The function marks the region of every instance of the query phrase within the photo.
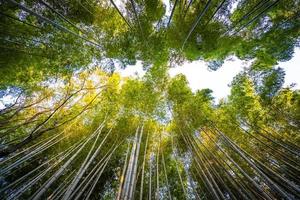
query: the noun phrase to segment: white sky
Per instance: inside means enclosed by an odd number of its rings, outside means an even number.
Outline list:
[[[166,11],[164,17],[168,17],[167,18],[171,15],[172,7],[171,9],[169,0],[162,0],[163,4],[165,5]]]
[[[116,72],[120,74],[123,77],[140,77],[145,76],[143,75],[147,72],[145,72],[142,67],[142,62],[140,61],[136,61],[138,62],[134,65],[127,65],[125,69],[120,69],[117,65],[116,68],[117,66]]]
[[[230,87],[228,86],[231,82],[234,76],[236,76],[244,67],[248,67],[251,63],[240,60],[234,57],[233,59],[225,61],[222,67],[215,71],[208,71],[206,63],[202,61],[194,61],[190,63],[186,63],[181,66],[169,69],[169,75],[173,77],[178,74],[184,74],[186,77],[192,90],[195,91],[201,89],[209,88],[213,90],[213,95],[218,103],[221,98],[225,98],[230,92]],[[297,83],[294,89],[300,89],[300,48],[296,48],[295,50],[294,57],[290,61],[281,63],[278,65],[284,69],[286,73],[284,86],[288,86],[293,83]],[[136,65],[132,65],[128,66],[125,70],[116,70],[124,77],[142,77],[145,73],[142,68],[142,64],[139,60]]]
[[[230,91],[228,84],[232,81],[233,77],[238,74],[242,69],[247,66],[251,63],[245,63],[237,58],[233,58],[233,61],[225,61],[221,68],[216,71],[208,71],[206,63],[203,61],[196,61],[189,63],[184,64],[183,66],[179,66],[175,68],[171,68],[169,71],[170,76],[173,77],[178,74],[184,74],[186,77],[192,90],[195,91],[198,89],[210,88],[209,89],[213,90],[213,95],[217,100],[228,95]]]

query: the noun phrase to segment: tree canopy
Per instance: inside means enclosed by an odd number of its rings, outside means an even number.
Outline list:
[[[300,2],[296,0],[171,0],[167,1],[155,0],[5,0],[0,2],[0,102],[0,156],[0,199],[115,199],[119,200],[144,199],[215,199],[219,200],[256,199],[300,199],[300,91],[290,86],[284,88],[285,72],[277,63],[291,60],[295,49],[300,43]],[[229,96],[216,102],[210,88],[194,91],[190,88],[187,78],[181,74],[171,78],[167,71],[172,67],[199,60],[206,61],[209,70],[217,70],[232,56],[253,63],[235,76],[230,85],[231,89]],[[123,69],[140,61],[146,74],[141,77],[124,77],[115,71],[117,67]]]

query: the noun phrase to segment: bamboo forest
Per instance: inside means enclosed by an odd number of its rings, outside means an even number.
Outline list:
[[[281,65],[295,58],[295,51],[300,48],[300,0],[0,0],[0,200],[29,199],[37,200],[42,199],[84,200],[88,199],[119,200],[263,200],[284,199],[293,200],[300,199],[300,89],[293,84],[285,85],[286,71]],[[223,64],[234,58],[249,63],[230,79],[228,96],[216,99],[212,88],[192,89],[188,77],[181,72],[171,77],[170,70],[182,67],[190,63],[206,63],[205,69],[212,73],[233,67]],[[125,76],[120,73],[130,67],[135,69],[139,62],[144,74]],[[224,86],[218,79],[210,80],[220,87]],[[201,81],[204,75],[194,74]],[[294,63],[294,67],[299,67],[300,63]]]

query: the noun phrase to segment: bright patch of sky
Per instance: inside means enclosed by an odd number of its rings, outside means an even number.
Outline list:
[[[285,87],[290,85],[294,83],[296,84],[294,88],[295,89],[300,89],[300,48],[296,48],[292,59],[286,62],[282,62],[277,65],[284,69],[286,74],[285,77],[285,81],[284,85]]]
[[[114,2],[116,5],[116,6],[120,7],[125,3],[121,0],[114,0]]]
[[[163,4],[165,5],[166,11],[164,17],[169,17],[171,15],[171,11],[172,11],[170,7],[170,1],[168,0],[162,0]]]
[[[11,102],[14,102],[15,98],[13,95],[5,95],[2,97],[0,97],[0,110],[4,109],[6,106],[5,105]]]
[[[238,5],[239,1],[235,1],[232,5],[231,10],[230,8],[230,13],[233,13],[236,9]]]
[[[143,77],[146,72],[145,70],[144,72],[142,65],[142,61],[137,61],[135,65],[127,65],[125,69],[121,69],[118,65],[116,70],[115,72],[119,73],[122,77],[126,77],[139,78]]]
[[[114,0],[115,5],[116,5],[123,15],[126,15],[126,11],[124,10],[126,10],[125,5],[125,1],[123,0]]]
[[[190,63],[186,63],[182,66],[175,67],[170,69],[169,72],[170,76],[173,77],[179,74],[185,75],[189,83],[189,85],[193,91],[199,90],[207,88],[213,90],[213,96],[218,100],[228,95],[230,91],[229,85],[233,78],[235,76],[246,67],[247,67],[252,63],[248,62],[245,62],[234,57],[232,59],[225,61],[221,68],[216,71],[209,71],[207,68],[207,63],[203,61],[194,61]]]

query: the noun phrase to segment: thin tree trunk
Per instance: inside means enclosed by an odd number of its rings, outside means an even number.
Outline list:
[[[149,185],[148,183],[149,186],[148,199],[151,200],[152,194],[152,161],[151,156],[150,154],[149,165]]]
[[[277,4],[280,0],[277,0],[271,4],[264,9],[262,10],[264,11],[262,11],[249,21],[241,27],[236,31],[232,34],[235,35],[237,34],[245,28],[247,27],[255,21],[267,11]]]
[[[160,198],[159,192],[160,188],[159,183],[159,163],[160,149],[161,137],[161,133],[160,135],[159,142],[157,151],[156,162],[157,160],[156,165],[156,174],[157,184],[156,195],[156,199],[159,200]]]
[[[178,2],[178,0],[175,0],[175,2],[171,12],[171,14],[168,21],[167,25],[167,29],[170,25],[171,21],[174,14],[174,12],[176,8],[176,6]]]
[[[193,2],[193,0],[190,0],[188,5],[184,12],[183,21],[185,19],[186,15],[187,14],[189,9]]]
[[[65,17],[65,16],[54,9],[51,5],[46,2],[42,0],[39,0],[39,2],[46,6],[48,8],[53,12],[56,14],[62,19],[68,23],[76,29],[81,32],[86,34],[86,32],[81,29],[76,25]]]
[[[233,165],[234,163],[234,165],[250,183],[252,183],[257,191],[259,191],[259,192],[263,197],[264,198],[270,200],[274,197],[271,197],[263,191],[257,183],[242,169],[223,149],[216,142],[212,140],[212,138],[204,131],[209,138],[218,148]]]
[[[210,7],[212,0],[208,0],[208,1],[205,6],[204,8],[199,14],[196,19],[196,20],[189,31],[189,32],[185,39],[181,48],[182,49],[184,49],[184,47],[187,41],[191,35],[193,31],[194,31],[196,27],[199,23],[201,19],[208,9]]]
[[[147,135],[145,147],[144,151],[144,155],[142,167],[141,183],[140,190],[140,200],[144,199],[143,198],[143,193],[144,177],[145,165],[146,161],[146,157],[148,142],[149,137],[149,133],[148,131]]]
[[[16,17],[12,16],[9,15],[0,11],[0,14],[8,18],[24,24],[31,27],[38,29],[42,31],[44,31],[44,29],[42,28],[27,22],[23,21]]]
[[[128,26],[131,30],[132,29],[131,25],[129,23],[123,15],[116,5],[113,0],[110,0],[110,1],[113,5],[114,7],[125,22]]]
[[[162,151],[162,160],[164,172],[166,182],[166,186],[168,191],[168,196],[170,200],[172,200],[172,197],[170,192],[170,188],[168,180],[167,172],[165,164],[164,154]]]
[[[71,163],[79,154],[83,149],[89,142],[93,137],[94,139],[95,134],[91,134],[93,135],[89,136],[79,149],[77,150],[75,154],[73,154],[71,158],[69,158],[67,162],[57,171],[53,174],[53,175],[43,186],[41,190],[40,190],[33,196],[33,200],[37,200],[41,198],[42,196],[48,189],[62,174]]]
[[[85,191],[99,171],[100,170],[115,147],[116,146],[112,146],[100,160],[93,168],[89,173],[80,183],[74,192],[76,195],[74,199],[75,200],[77,200],[81,198],[81,196]]]
[[[236,28],[240,23],[246,19],[248,19],[251,15],[252,14],[259,10],[260,9],[264,6],[268,4],[267,3],[271,0],[262,0],[256,4],[253,8],[251,8],[249,12],[248,12],[239,19],[235,24],[236,25],[232,27],[231,30],[235,30],[233,29]]]
[[[110,130],[101,142],[101,143],[96,150],[92,156],[92,151],[93,151],[100,135],[104,126],[105,121],[104,120],[96,130],[97,134],[96,138],[89,152],[77,173],[67,190],[62,199],[65,200],[66,200],[72,197],[72,194],[75,188],[91,163],[94,159],[98,153],[103,144],[106,140],[111,131],[111,128]]]
[[[129,194],[129,200],[134,199],[135,197],[134,195],[136,183],[136,178],[138,162],[140,147],[141,141],[143,134],[144,125],[143,124],[140,131],[140,135],[138,141],[136,152],[134,158],[135,156],[135,159],[133,171],[133,175],[131,181],[130,189]]]
[[[176,168],[180,182],[184,195],[185,199],[187,199],[187,196],[183,182],[179,169],[178,165],[177,158],[174,146],[173,136],[171,136],[172,147],[172,151],[174,156],[174,160],[175,162]]]
[[[24,10],[26,12],[30,13],[30,14],[35,16],[39,19],[46,22],[46,23],[50,24],[56,28],[60,29],[61,30],[77,37],[84,40],[85,41],[98,47],[102,48],[101,45],[98,44],[90,40],[85,37],[81,36],[66,28],[60,25],[45,17],[44,17],[28,8],[17,2],[13,0],[6,0],[8,1],[22,10]]]
[[[271,188],[275,188],[284,198],[289,199],[290,199],[290,196],[284,191],[274,182],[268,177],[267,177],[263,171],[262,171],[246,156],[241,148],[233,142],[226,136],[221,132],[217,129],[218,134],[220,134],[225,141],[243,158],[250,166],[254,169],[269,183]]]
[[[127,148],[125,160],[124,159],[124,164],[121,176],[120,177],[120,183],[118,191],[116,200],[120,200],[121,196],[122,189],[124,181],[124,179],[127,167],[128,158],[130,146],[129,142],[128,144],[128,147]]]
[[[120,145],[123,142],[119,143],[117,146],[116,144],[114,148],[108,157],[103,165],[103,166],[100,172],[95,173],[98,174],[98,175],[95,180],[94,183],[90,189],[90,190],[86,197],[84,198],[88,200],[94,189],[101,176],[105,169],[108,163],[111,158],[111,157],[115,151]]]
[[[223,0],[219,5],[216,10],[215,10],[213,14],[206,23],[203,27],[205,27],[203,29],[207,26],[214,17],[216,14],[222,7],[227,0]]]
[[[126,175],[124,189],[124,200],[127,200],[129,196],[130,186],[132,178],[133,171],[135,159],[135,155],[137,146],[138,134],[140,128],[138,127],[137,127],[135,135],[135,137],[133,145],[131,152],[129,163],[129,164]]]

